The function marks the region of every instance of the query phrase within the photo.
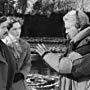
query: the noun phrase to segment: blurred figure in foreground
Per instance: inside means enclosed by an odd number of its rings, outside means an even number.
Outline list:
[[[20,20],[13,19],[13,22],[10,23],[8,27],[9,30],[8,35],[4,40],[3,38],[3,42],[8,46],[9,46],[9,47],[13,54],[15,58],[16,64],[17,65],[16,70],[17,70],[15,74],[13,84],[11,90],[26,90],[26,87],[24,81],[28,74],[29,74],[31,66],[31,56],[30,58],[31,53],[30,48],[30,44],[26,42],[26,41],[21,38],[20,39],[21,29],[21,24]]]
[[[90,90],[90,68],[89,70],[90,66],[90,25],[88,16],[82,11],[79,11],[73,10],[69,12],[63,17],[63,18],[65,25],[67,37],[68,42],[66,46],[67,46],[67,49],[65,53],[63,54],[58,55],[51,52],[47,50],[47,49],[44,44],[38,44],[36,51],[42,56],[44,61],[46,62],[55,70],[62,76],[61,81],[61,90]]]
[[[12,85],[15,73],[16,67],[15,60],[11,52],[7,46],[1,41],[1,39],[3,39],[8,35],[8,31],[7,27],[10,22],[8,18],[4,16],[0,18],[0,86],[0,90],[10,90],[10,88]]]

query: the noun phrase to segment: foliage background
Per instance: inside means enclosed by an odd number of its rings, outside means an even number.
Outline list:
[[[90,12],[90,0],[0,0],[0,15],[6,15],[10,14],[12,15],[23,14],[21,15],[29,14],[33,15],[37,14],[50,16],[51,14],[51,13],[55,12],[53,13],[57,13],[61,12],[64,13],[70,10],[75,9],[81,9],[87,12]]]

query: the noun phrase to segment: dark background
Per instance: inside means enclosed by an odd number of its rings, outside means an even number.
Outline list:
[[[21,36],[24,37],[65,37],[65,30],[64,26],[63,17],[65,14],[66,13],[52,13],[50,17],[48,17],[44,15],[40,15],[36,14],[37,15],[32,15],[28,14],[30,15],[25,15],[23,16],[24,20],[24,25],[22,27],[22,31]],[[89,17],[90,19],[90,13],[86,13]]]
[[[53,13],[50,17],[48,17],[44,15],[25,15],[24,18],[24,25],[22,27],[22,31],[21,36],[26,37],[63,37],[64,35],[64,30],[65,32],[64,26],[63,19],[62,21],[63,14],[61,13],[57,14]]]

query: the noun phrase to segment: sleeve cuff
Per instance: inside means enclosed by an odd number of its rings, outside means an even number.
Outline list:
[[[42,57],[43,59],[45,55],[49,53],[50,53],[50,51],[46,51],[45,53],[44,51],[44,55],[43,53]]]

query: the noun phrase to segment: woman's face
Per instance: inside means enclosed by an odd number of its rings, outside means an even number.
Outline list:
[[[13,24],[13,26],[9,31],[9,32],[14,38],[19,39],[20,38],[21,30],[21,26],[19,22],[17,22]]]
[[[66,31],[65,32],[67,35],[67,39],[71,39],[78,33],[78,29],[75,27],[76,23],[76,19],[75,18],[72,18],[64,20]]]

